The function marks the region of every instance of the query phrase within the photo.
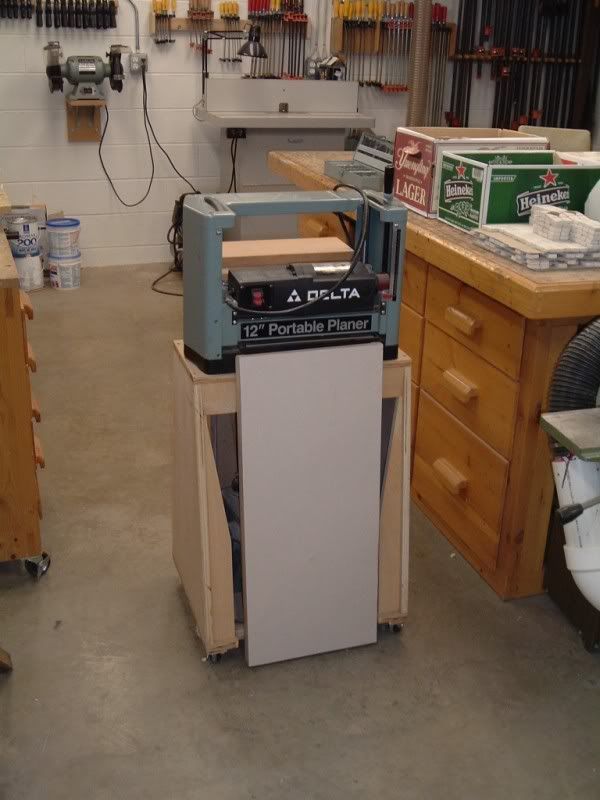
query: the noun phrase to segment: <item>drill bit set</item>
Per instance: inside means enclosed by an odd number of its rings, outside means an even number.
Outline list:
[[[267,59],[252,58],[249,77],[256,78],[271,78],[300,79],[304,77],[304,69],[306,58],[306,43],[308,24],[308,18],[304,11],[303,0],[248,0],[248,19],[261,26],[261,40],[267,52]]]
[[[154,40],[155,44],[160,44],[173,43],[175,40],[172,35],[172,21],[175,17],[176,9],[176,0],[153,0],[152,4],[154,17]]]
[[[190,37],[189,44],[192,49],[202,52],[203,48],[202,39],[203,30],[210,29],[214,17],[214,13],[211,8],[210,0],[189,0],[188,15],[190,22]]]
[[[115,0],[64,0],[35,0],[35,8],[32,0],[0,0],[0,19],[31,20],[35,17],[37,27],[55,28],[92,29],[98,30],[103,29],[116,28],[117,7]]]
[[[238,31],[240,23],[239,4],[236,2],[221,2],[219,6],[219,11],[222,22],[221,27],[226,33],[223,43],[223,53],[219,60],[224,63],[231,64],[241,63],[242,59],[238,54],[239,40],[227,36],[227,34],[232,34]]]

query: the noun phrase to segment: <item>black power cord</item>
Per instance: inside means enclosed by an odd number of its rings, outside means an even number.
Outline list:
[[[230,153],[232,165],[231,179],[227,192],[231,192],[232,188],[234,192],[237,192],[237,175],[236,171],[237,157],[237,149],[238,145],[239,137],[233,137],[231,142]]]
[[[361,195],[363,203],[363,214],[360,237],[355,247],[348,269],[336,283],[321,295],[309,301],[290,308],[276,311],[258,310],[239,306],[236,301],[226,294],[224,299],[226,304],[236,311],[240,311],[255,316],[278,316],[292,314],[310,307],[326,299],[345,283],[357,266],[360,260],[367,233],[369,220],[369,212],[368,199],[365,192],[361,189],[344,183],[339,183],[334,187],[334,191],[340,188],[346,188],[356,191]]]
[[[102,169],[114,194],[122,205],[130,208],[140,206],[147,198],[153,185],[155,176],[155,164],[150,133],[156,145],[165,156],[176,175],[190,187],[193,194],[200,194],[199,190],[178,170],[169,154],[158,140],[149,116],[148,107],[148,96],[146,78],[146,68],[145,65],[142,69],[143,101],[143,119],[151,165],[151,172],[146,190],[139,200],[132,202],[127,202],[120,196],[108,171],[102,155],[102,148],[110,119],[108,107],[105,106],[106,119],[99,144],[98,153]],[[177,240],[181,238],[181,221],[178,226],[174,220],[167,234],[167,240],[174,248],[174,264],[164,273],[152,282],[151,288],[155,291],[164,294],[175,296],[182,296],[181,292],[173,292],[157,288],[158,283],[174,271],[181,269],[181,255],[178,251]],[[182,205],[185,194],[178,201]]]

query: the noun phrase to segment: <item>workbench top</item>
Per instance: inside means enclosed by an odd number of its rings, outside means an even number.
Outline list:
[[[407,250],[529,319],[556,319],[579,318],[600,315],[600,270],[574,270],[551,272],[535,272],[489,252],[475,244],[469,234],[454,228],[436,219],[431,219],[409,212],[407,232]],[[325,160],[352,160],[352,152],[326,151],[272,151],[268,157],[269,168],[275,173],[304,189],[331,189],[337,181],[324,175]]]

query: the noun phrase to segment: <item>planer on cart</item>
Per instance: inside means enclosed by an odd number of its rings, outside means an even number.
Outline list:
[[[184,353],[208,374],[235,371],[235,356],[240,354],[375,341],[382,341],[385,360],[395,358],[398,350],[398,333],[407,212],[404,206],[377,193],[344,188],[335,191],[285,192],[191,195],[186,198],[183,211],[184,249]],[[349,262],[324,264],[298,263],[231,269],[224,280],[222,274],[223,231],[233,227],[237,216],[254,216],[311,213],[346,213],[357,212],[355,252]]]

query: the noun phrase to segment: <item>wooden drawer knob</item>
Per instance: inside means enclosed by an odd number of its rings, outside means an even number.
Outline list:
[[[433,469],[439,479],[443,485],[452,495],[457,496],[465,492],[468,486],[468,479],[445,458],[439,458],[433,464]]]
[[[445,313],[445,317],[446,321],[463,334],[467,336],[473,336],[481,326],[481,322],[475,318],[467,314],[455,306],[447,306]]]
[[[41,468],[45,468],[45,458],[41,442],[37,435],[34,434],[34,443],[35,461]]]
[[[452,369],[447,369],[442,374],[443,379],[447,389],[450,391],[454,398],[466,405],[480,394],[477,386],[469,381],[462,375],[458,372]]]
[[[35,373],[37,369],[37,364],[35,356],[32,348],[29,342],[27,342],[27,347],[26,362],[31,370],[31,371]]]
[[[33,311],[33,307],[31,303],[30,299],[26,292],[20,289],[20,304],[21,312],[30,320],[32,320],[34,315]]]
[[[32,418],[39,422],[41,421],[41,412],[40,408],[39,403],[36,397],[32,393],[31,398],[31,414]]]

